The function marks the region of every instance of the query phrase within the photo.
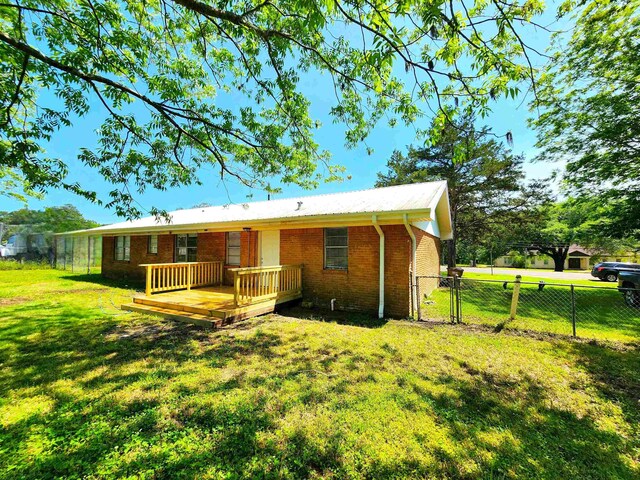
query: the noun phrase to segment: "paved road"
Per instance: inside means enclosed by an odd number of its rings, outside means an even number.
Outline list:
[[[538,269],[521,269],[513,268],[493,267],[493,273],[499,275],[519,275],[539,278],[561,280],[592,280],[599,283],[601,282],[597,279],[592,277],[588,271],[575,271],[567,270],[563,272],[556,272],[548,270]],[[491,270],[490,267],[461,267],[467,272],[491,274]]]

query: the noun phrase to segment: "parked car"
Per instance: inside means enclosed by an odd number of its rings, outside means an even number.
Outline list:
[[[627,305],[640,308],[640,270],[629,270],[625,271],[620,271],[618,277],[618,289],[623,295]]]
[[[591,275],[604,281],[615,282],[618,278],[620,271],[640,271],[640,264],[617,262],[604,262],[595,264],[591,272]]]

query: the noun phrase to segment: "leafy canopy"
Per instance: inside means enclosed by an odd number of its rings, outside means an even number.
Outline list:
[[[584,0],[564,2],[561,12],[574,12],[576,26],[567,42],[563,34],[557,38],[556,50],[546,72],[540,78],[537,107],[540,114],[531,122],[538,130],[538,146],[543,149],[540,158],[553,161],[562,160],[567,161],[565,178],[571,190],[589,194],[595,191],[600,195],[608,195],[602,200],[613,198],[619,206],[614,234],[624,236],[634,233],[640,239],[640,215],[637,206],[640,201],[640,42],[640,0],[612,1]],[[620,209],[629,215],[620,217]]]
[[[496,139],[488,127],[476,128],[474,116],[465,116],[446,126],[435,140],[423,148],[410,147],[407,157],[396,150],[387,164],[388,172],[378,174],[377,186],[395,185],[445,179],[448,183],[454,240],[449,242],[449,262],[452,267],[457,257],[457,243],[461,242],[470,248],[477,249],[480,245],[495,242],[505,228],[513,229],[514,223],[525,221],[531,208],[548,199],[544,185],[535,182],[526,186],[522,169],[523,157],[514,154]]]
[[[16,233],[56,233],[91,228],[99,226],[97,222],[85,218],[74,205],[64,205],[59,207],[47,207],[42,210],[32,210],[25,208],[9,212],[4,212],[0,211],[0,224],[3,224],[2,234],[0,241],[5,240],[10,235]]]
[[[0,4],[0,164],[23,174],[31,188],[61,187],[96,201],[105,201],[121,215],[132,217],[142,214],[132,198],[139,191],[203,182],[202,171],[213,166],[223,178],[234,177],[245,184],[271,190],[270,178],[311,188],[322,178],[339,178],[341,171],[313,139],[319,124],[310,114],[310,104],[300,86],[303,75],[325,74],[333,86],[326,92],[334,120],[346,125],[346,145],[351,147],[365,141],[372,127],[384,117],[391,124],[410,123],[430,111],[437,112],[441,128],[457,105],[486,112],[491,99],[518,95],[519,84],[533,80],[532,52],[521,38],[544,8],[542,0],[389,0],[248,0],[203,2],[196,0],[20,0]],[[80,151],[79,159],[115,186],[106,200],[87,187],[67,181],[68,163],[45,153],[46,143],[55,135],[71,133],[73,125],[97,110],[105,118],[97,132],[98,147]]]

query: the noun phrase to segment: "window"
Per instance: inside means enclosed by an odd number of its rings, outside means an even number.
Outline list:
[[[511,265],[512,261],[511,257],[505,257],[504,260],[505,265]]]
[[[130,261],[130,236],[115,236],[115,261]]]
[[[197,257],[197,234],[176,234],[176,262],[195,262]]]
[[[157,254],[158,252],[158,236],[156,235],[149,235],[148,238],[148,253],[151,254]]]
[[[325,252],[324,257],[324,269],[331,269],[346,270],[348,266],[348,231],[346,227],[344,228],[324,228],[324,248]]]
[[[226,243],[226,265],[240,266],[241,235],[240,232],[227,232]]]
[[[550,259],[546,258],[544,260],[544,265],[548,265],[549,264],[549,260]]]

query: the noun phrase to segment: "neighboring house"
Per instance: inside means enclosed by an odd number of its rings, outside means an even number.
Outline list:
[[[588,270],[591,264],[601,261],[631,262],[635,262],[639,259],[633,254],[629,253],[616,255],[600,253],[594,251],[578,245],[571,245],[564,266],[565,269],[571,269]],[[527,268],[554,268],[554,262],[552,258],[546,255],[542,254],[533,255],[529,254],[526,258],[526,264]],[[522,257],[522,254],[508,254],[495,259],[494,265],[498,267],[513,267],[517,257]]]
[[[186,299],[196,291],[209,310],[199,309],[200,313],[227,319],[247,316],[253,312],[272,311],[275,304],[301,297],[306,301],[321,307],[363,311],[398,317],[409,317],[416,307],[415,275],[439,275],[440,241],[452,238],[452,233],[447,184],[441,181],[331,194],[181,210],[170,212],[170,222],[152,217],[64,234],[102,236],[102,275],[110,278],[146,281],[146,298],[134,299],[131,309],[171,307],[168,303],[159,305],[162,298],[197,314],[194,302]],[[213,302],[213,294],[227,299],[225,304]],[[220,285],[215,287],[183,291],[199,285]]]

